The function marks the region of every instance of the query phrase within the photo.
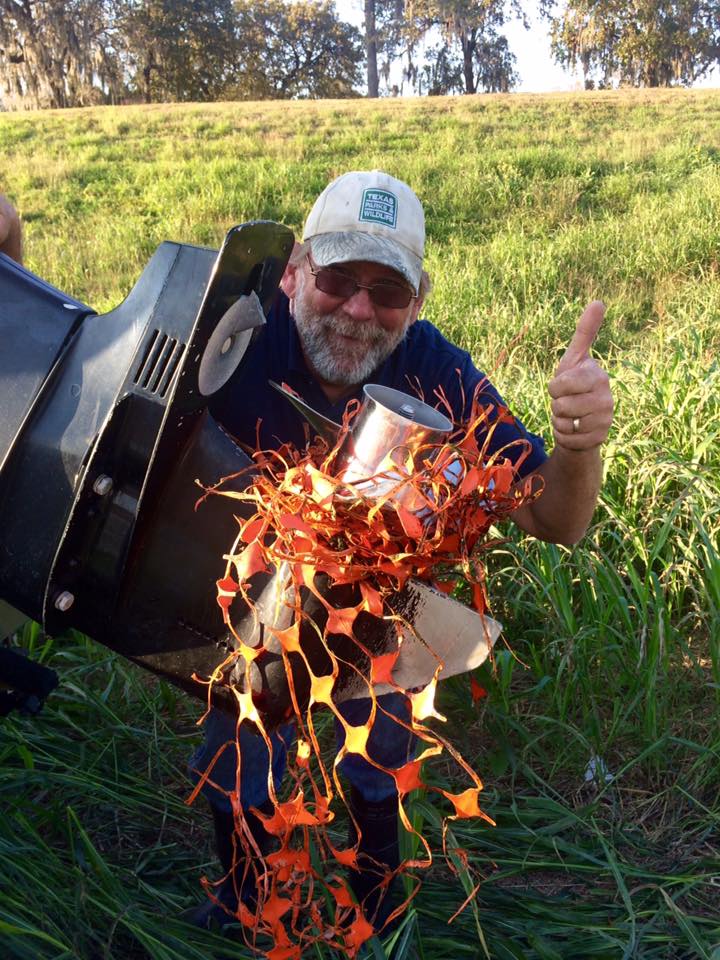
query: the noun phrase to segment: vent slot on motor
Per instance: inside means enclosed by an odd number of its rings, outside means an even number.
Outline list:
[[[163,398],[167,395],[185,350],[185,344],[156,329],[152,334],[147,343],[134,377],[133,382],[143,390]]]

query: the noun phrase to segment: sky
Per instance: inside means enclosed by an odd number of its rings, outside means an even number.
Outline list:
[[[520,92],[537,92],[570,91],[583,88],[582,76],[573,74],[564,70],[553,61],[550,54],[550,43],[547,25],[536,16],[530,16],[531,29],[526,31],[519,20],[514,20],[506,26],[505,31],[510,46],[517,59],[516,69],[520,75],[520,82],[516,89]],[[359,26],[363,23],[363,0],[335,0],[336,8],[341,19]],[[707,79],[695,85],[697,87],[720,87],[720,72],[716,69]],[[526,9],[530,8],[532,4],[527,4]]]

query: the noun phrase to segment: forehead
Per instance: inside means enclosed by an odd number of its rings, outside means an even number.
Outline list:
[[[389,281],[407,287],[407,281],[400,273],[385,265],[370,261],[349,261],[345,262],[328,264],[327,268],[346,274],[361,282],[372,283],[372,282]]]

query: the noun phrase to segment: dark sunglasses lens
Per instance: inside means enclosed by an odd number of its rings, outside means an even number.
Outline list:
[[[318,290],[331,296],[341,297],[346,299],[352,296],[357,290],[357,286],[354,280],[349,277],[332,270],[320,269],[315,274],[315,282]]]
[[[373,286],[370,292],[370,296],[373,302],[378,306],[397,309],[406,308],[409,304],[412,297],[410,290],[397,284],[389,283],[387,284],[379,283]]]
[[[355,280],[348,276],[334,270],[321,268],[314,273],[316,286],[318,290],[331,296],[347,299],[353,296],[359,288]],[[371,300],[376,306],[395,309],[404,309],[409,305],[412,295],[409,289],[398,284],[381,282],[371,286],[368,291]]]

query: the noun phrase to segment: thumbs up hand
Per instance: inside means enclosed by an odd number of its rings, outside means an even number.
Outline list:
[[[0,194],[0,252],[5,253],[19,263],[22,263],[22,240],[20,220],[15,209],[5,197]]]
[[[613,417],[613,404],[608,375],[590,355],[590,350],[604,319],[605,307],[600,301],[593,301],[586,308],[578,322],[575,332],[569,345],[558,365],[548,388],[551,397],[552,423],[556,446],[579,452],[598,448],[607,438]]]

